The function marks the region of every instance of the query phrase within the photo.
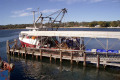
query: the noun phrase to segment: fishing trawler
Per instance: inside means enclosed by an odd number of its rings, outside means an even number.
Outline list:
[[[62,20],[64,16],[67,11],[66,8],[59,10],[45,17],[44,18],[42,12],[36,21],[35,20],[35,16],[34,19],[34,24],[33,22],[34,26],[35,27],[29,27],[25,28],[30,30],[28,31],[24,31],[26,32],[22,31],[21,32],[19,35],[19,39],[22,45],[22,47],[26,47],[24,46],[33,48],[46,47],[50,47],[54,45],[50,39],[49,37],[44,37],[46,36],[42,37],[41,38],[41,34],[45,34],[47,34],[43,32],[46,31],[44,32],[57,31],[58,28],[54,28],[53,29],[52,24],[57,23],[61,23]],[[48,20],[48,24],[50,24],[49,27],[43,26],[43,22],[46,18]],[[56,16],[54,20],[51,16],[55,14],[58,14],[57,17]],[[36,27],[36,25],[39,20],[40,20],[40,26],[38,27]],[[54,36],[54,40],[57,44],[57,40]],[[58,20],[56,19],[60,16],[61,16],[60,20]],[[34,16],[35,15],[35,11],[33,11]],[[44,44],[42,46],[42,44],[44,40]],[[40,33],[40,34],[38,33],[39,31]],[[46,39],[46,43],[45,41]],[[34,34],[31,34],[32,33]]]
[[[75,35],[76,31],[58,31],[58,29],[59,27],[54,28],[53,25],[54,24],[59,24],[60,26],[60,22],[61,23],[64,16],[67,12],[66,8],[59,10],[45,17],[42,16],[42,12],[36,21],[35,22],[35,17],[34,20],[34,27],[29,27],[25,28],[30,30],[28,31],[21,31],[19,35],[19,39],[22,45],[22,47],[28,47],[37,49],[42,48],[49,48],[54,49],[52,48],[57,49],[61,48],[66,49],[75,49],[79,50],[81,48],[79,47],[83,45],[79,44],[83,42],[80,41],[80,36],[79,38],[77,37],[79,34],[77,36]],[[50,25],[46,27],[45,25],[44,27],[43,21],[46,19],[48,19],[48,24],[50,24]],[[39,28],[37,25],[36,27],[36,23],[40,20],[40,24]],[[55,18],[54,18],[50,16],[54,15],[57,14]],[[33,11],[33,14],[35,14],[35,11]]]

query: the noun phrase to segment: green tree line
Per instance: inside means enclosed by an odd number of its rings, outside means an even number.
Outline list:
[[[119,26],[120,28],[120,20],[116,20],[118,21],[99,21],[85,22],[68,22],[59,24],[57,23],[51,24],[47,23],[43,24],[43,26],[47,26],[58,27],[81,27],[79,26],[86,27],[96,27],[94,26],[99,25],[101,27],[118,27]],[[13,24],[15,25],[10,24],[8,25],[0,25],[0,29],[20,29],[28,27],[32,27],[34,25],[32,24]],[[36,26],[39,26],[40,24],[41,23],[37,23]]]
[[[32,24],[16,24],[12,25],[14,24],[10,24],[8,25],[0,25],[0,29],[21,29],[32,26]]]

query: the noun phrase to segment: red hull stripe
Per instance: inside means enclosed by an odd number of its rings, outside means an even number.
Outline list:
[[[29,44],[22,41],[20,41],[22,45],[22,47],[25,47],[26,44],[26,47],[36,48],[36,45]]]

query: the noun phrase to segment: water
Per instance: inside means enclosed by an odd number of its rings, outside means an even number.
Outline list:
[[[89,65],[89,67],[84,68],[83,66],[82,68],[82,63],[78,63],[80,64],[78,65],[74,62],[73,66],[70,65],[70,61],[63,61],[63,63],[64,64],[60,65],[59,60],[57,60],[56,64],[54,59],[52,59],[52,63],[50,63],[48,58],[43,58],[43,60],[42,62],[38,60],[38,61],[33,59],[30,57],[29,57],[26,59],[19,57],[15,56],[14,58],[12,55],[11,60],[11,62],[15,64],[15,68],[10,74],[10,79],[13,80],[120,80],[120,68],[114,67],[109,67],[106,69],[104,70],[102,67],[100,70],[96,69],[95,65]],[[12,41],[13,40],[18,37],[19,32],[23,30],[24,29],[17,29],[15,30],[0,30],[0,55],[3,60],[8,61],[8,57],[9,57],[6,53],[6,40]],[[117,39],[109,39],[108,38],[109,44],[109,48],[116,50],[120,50],[120,41]],[[68,30],[78,30],[90,31],[88,30],[97,31],[120,31],[120,29],[108,29],[100,28],[102,29],[94,28],[96,29],[89,28],[91,29],[85,28],[79,28],[77,29],[65,29]],[[95,40],[97,39],[92,39],[89,43],[90,44],[87,44],[86,48],[91,49],[95,48],[102,49],[104,48]],[[99,39],[105,47],[106,45],[106,41],[107,39]],[[91,38],[85,38],[85,44],[89,39]],[[60,29],[58,30],[62,30],[64,29]],[[114,46],[112,48],[112,45]],[[2,79],[1,77],[0,80]]]

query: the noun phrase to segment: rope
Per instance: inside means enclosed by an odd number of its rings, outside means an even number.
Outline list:
[[[89,42],[90,41],[93,39],[91,37],[82,48],[84,48]]]
[[[101,46],[103,48],[106,50],[106,49],[102,42],[96,38],[95,37],[96,40]]]
[[[47,38],[44,42],[43,40],[43,44],[40,45],[43,46],[48,39],[48,36]]]
[[[57,45],[55,41],[51,36],[51,40],[55,43],[57,47],[59,47],[58,43]]]
[[[118,38],[118,41],[115,41],[108,50],[115,46],[115,44],[119,43],[117,42],[120,41]]]

